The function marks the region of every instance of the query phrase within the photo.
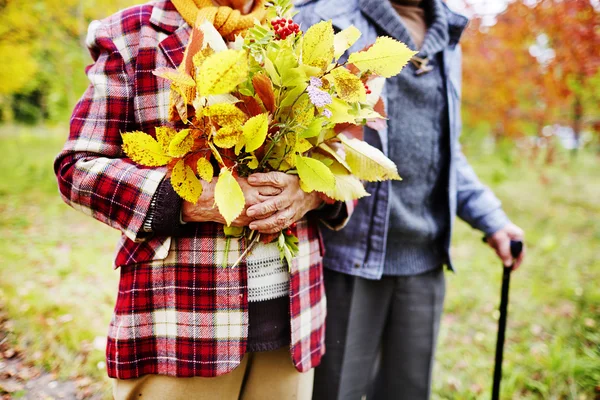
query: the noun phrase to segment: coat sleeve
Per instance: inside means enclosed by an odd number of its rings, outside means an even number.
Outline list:
[[[493,234],[510,222],[501,207],[501,202],[488,187],[481,183],[472,167],[471,167],[462,151],[461,145],[458,141],[452,145],[456,146],[454,153],[455,157],[457,194],[457,213],[459,217],[468,223],[474,228],[483,232],[487,235]],[[462,83],[461,74],[461,51],[458,45],[451,67],[450,83],[456,91],[456,95],[460,100]],[[462,129],[460,118],[460,107],[454,114],[457,121],[458,132]]]
[[[508,218],[502,209],[500,201],[487,186],[481,183],[459,147],[456,153],[457,189],[457,213],[459,217],[468,223],[474,228],[483,232],[487,235],[491,235],[502,228],[510,222]]]
[[[85,70],[89,79],[89,86],[75,107],[70,122],[70,133],[64,147],[55,160],[54,167],[61,196],[67,204],[104,223],[122,231],[131,240],[141,241],[144,236],[142,228],[150,207],[153,196],[166,173],[166,168],[144,168],[137,165],[123,155],[121,133],[136,129],[133,107],[134,90],[132,77],[128,73],[124,59],[113,42],[106,26],[95,21],[90,27],[88,45],[95,62]]]

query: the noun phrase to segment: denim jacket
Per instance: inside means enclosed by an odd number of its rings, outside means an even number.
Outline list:
[[[501,203],[489,189],[480,182],[462,152],[459,140],[461,129],[460,103],[461,95],[461,50],[458,42],[467,22],[466,18],[446,8],[448,14],[450,43],[443,53],[444,76],[446,80],[450,133],[450,157],[448,191],[448,203],[451,222],[444,241],[449,267],[453,269],[449,254],[452,226],[456,215],[487,235],[492,234],[506,225],[509,221],[501,207]],[[389,202],[391,182],[368,183],[365,188],[372,196],[360,199],[349,222],[342,230],[336,232],[328,231],[323,232],[326,247],[324,266],[333,270],[369,279],[380,279],[383,272],[390,211]],[[377,30],[368,17],[369,11],[362,0],[317,0],[295,5],[300,14],[296,17],[304,29],[322,20],[331,20],[337,31],[353,25],[361,31],[362,35],[349,51],[357,51],[374,42],[377,36]],[[376,132],[366,127],[365,132],[365,140],[387,154],[388,136],[386,128]]]

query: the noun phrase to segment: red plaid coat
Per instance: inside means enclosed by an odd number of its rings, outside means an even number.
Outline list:
[[[109,377],[124,379],[138,377],[145,374],[159,374],[182,377],[200,376],[209,377],[226,374],[239,364],[246,350],[248,327],[246,266],[242,263],[238,268],[221,268],[225,245],[222,226],[212,223],[188,224],[182,237],[144,237],[142,230],[154,194],[166,173],[164,168],[142,168],[123,156],[120,132],[140,130],[154,135],[154,128],[168,123],[169,83],[151,74],[155,68],[179,65],[191,30],[169,1],[155,1],[122,11],[100,22],[96,21],[91,24],[87,42],[95,62],[86,71],[91,84],[73,111],[69,139],[54,163],[61,195],[68,204],[123,232],[117,251],[115,266],[120,268],[120,286],[116,305],[108,333],[107,364]],[[324,348],[324,326],[326,305],[322,276],[322,248],[316,223],[303,220],[298,223],[296,234],[300,240],[300,253],[293,263],[290,280],[291,356],[298,371],[306,371],[319,364]],[[243,240],[232,240],[227,260],[232,265],[247,245]]]

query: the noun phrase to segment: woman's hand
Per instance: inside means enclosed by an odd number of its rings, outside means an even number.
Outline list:
[[[215,222],[225,224],[225,220],[219,212],[214,199],[214,190],[218,178],[215,178],[209,183],[202,181],[203,191],[201,196],[197,203],[193,204],[186,201],[183,202],[182,211],[182,217],[185,222]],[[251,223],[253,219],[246,215],[246,210],[252,206],[268,200],[273,196],[279,195],[283,190],[279,188],[271,185],[251,186],[248,182],[246,178],[236,178],[244,194],[246,202],[245,207],[241,214],[232,222],[232,226],[240,227],[247,226]]]
[[[286,174],[281,172],[270,172],[268,173],[257,173],[253,174],[248,177],[248,183],[258,189],[268,187],[276,188],[282,191],[279,194],[270,196],[265,200],[253,205],[246,210],[246,216],[254,220],[250,223],[249,228],[266,234],[275,233],[283,230],[295,222],[299,220],[308,212],[319,207],[322,201],[316,192],[307,193],[302,190],[299,185],[299,179],[297,175]]]

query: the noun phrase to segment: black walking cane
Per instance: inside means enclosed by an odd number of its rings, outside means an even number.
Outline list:
[[[496,347],[494,372],[492,394],[492,400],[498,400],[500,392],[500,383],[502,376],[502,366],[506,327],[508,308],[509,295],[510,277],[514,264],[509,267],[503,267],[503,275],[501,292],[500,315],[498,326],[498,331]],[[515,261],[520,255],[523,249],[523,241],[511,241],[510,245],[511,255]]]

